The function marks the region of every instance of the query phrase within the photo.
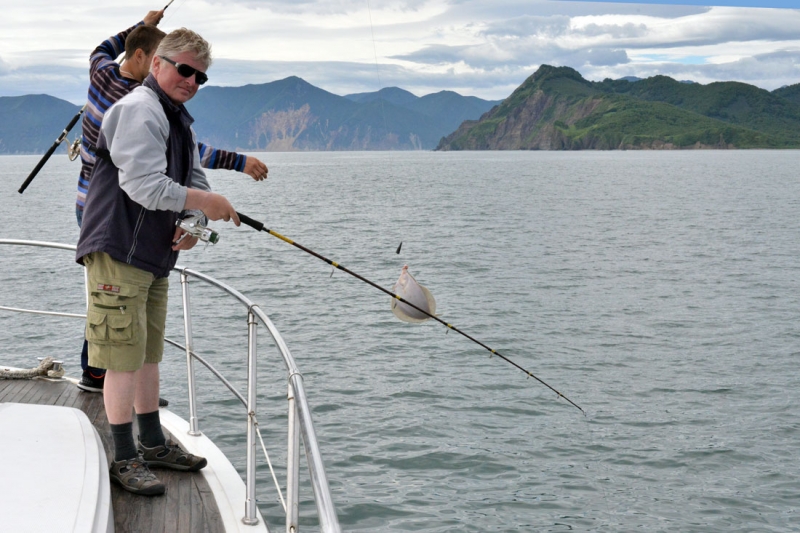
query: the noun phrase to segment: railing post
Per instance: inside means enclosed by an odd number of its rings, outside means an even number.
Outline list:
[[[197,415],[195,384],[195,377],[193,369],[192,347],[192,327],[190,309],[189,286],[188,274],[181,270],[181,277],[184,319],[185,341],[187,364],[188,404],[189,408],[189,430],[188,434],[192,436],[197,436],[201,435]]]
[[[297,412],[294,389],[290,379],[288,386],[288,442],[287,465],[286,506],[286,533],[299,533],[299,479],[300,457],[300,432],[297,420]]]
[[[305,455],[309,472],[320,524],[320,531],[324,533],[341,533],[341,528],[338,521],[322,459],[318,446],[316,435],[311,418],[311,412],[304,389],[301,373],[292,373],[289,379],[295,391],[298,420],[301,430],[302,441],[305,446]]]
[[[256,426],[257,372],[257,323],[255,315],[251,308],[248,312],[248,364],[247,387],[247,410],[248,414],[247,427],[246,472],[246,488],[245,515],[242,520],[243,524],[253,525],[258,523],[255,485],[256,479]]]

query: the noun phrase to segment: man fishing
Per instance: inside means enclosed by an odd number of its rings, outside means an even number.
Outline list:
[[[192,455],[164,437],[159,418],[159,365],[163,354],[169,275],[180,251],[192,248],[198,240],[194,237],[180,238],[184,231],[175,225],[181,211],[202,211],[210,220],[240,221],[233,207],[225,197],[211,192],[200,164],[191,118],[184,105],[207,79],[206,71],[211,63],[210,45],[196,33],[183,28],[169,33],[160,43],[152,59],[151,72],[144,82],[109,109],[101,126],[95,152],[97,158],[86,200],[76,260],[87,267],[90,299],[86,327],[90,365],[108,369],[105,379],[104,403],[114,443],[114,457],[110,469],[110,479],[132,493],[147,495],[163,494],[166,486],[150,471],[149,466],[194,472],[206,466],[206,459]],[[139,447],[134,443],[131,411],[135,409],[139,430]]]
[[[81,167],[76,204],[76,214],[79,227],[81,226],[86,196],[95,162],[95,148],[104,115],[112,105],[142,83],[148,74],[155,49],[166,34],[156,27],[164,15],[164,10],[150,11],[141,22],[104,41],[92,53],[90,59],[90,84],[88,94],[88,104],[82,121],[83,137],[81,148]],[[268,173],[266,165],[256,158],[216,149],[198,142],[202,166],[206,168],[235,170],[249,175],[257,181],[265,179]],[[87,345],[84,341],[81,357],[82,376],[77,386],[86,392],[103,392],[105,370],[88,365]],[[126,55],[120,65],[115,61],[124,49]]]

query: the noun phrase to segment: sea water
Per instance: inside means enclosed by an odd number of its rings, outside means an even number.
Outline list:
[[[598,531],[750,532],[799,530],[800,364],[800,188],[798,151],[690,151],[682,152],[257,153],[270,166],[269,180],[259,183],[234,172],[211,171],[210,182],[242,212],[386,288],[392,286],[404,265],[436,298],[438,316],[516,362],[583,407],[586,416],[537,381],[439,323],[406,324],[393,317],[388,296],[265,233],[218,222],[219,244],[182,253],[179,263],[218,278],[259,304],[283,335],[302,373],[342,530],[399,532]],[[76,243],[78,234],[73,204],[79,166],[60,154],[50,161],[23,196],[16,192],[39,156],[0,157],[0,237]],[[69,252],[0,247],[0,305],[83,312],[82,273]],[[244,391],[246,375],[246,311],[214,289],[192,282],[194,347]],[[31,368],[36,356],[56,355],[78,376],[82,321],[0,313],[0,340],[4,363]],[[274,464],[285,464],[286,371],[265,330],[259,329],[259,422]],[[203,368],[197,369],[200,426],[243,470],[245,415],[240,403]],[[187,417],[184,355],[169,346],[162,367],[162,394],[178,414]],[[282,513],[266,467],[261,466],[258,504],[274,531],[282,529]],[[168,337],[183,342],[178,278],[173,275]],[[306,482],[301,489],[302,529],[316,530],[311,490]]]

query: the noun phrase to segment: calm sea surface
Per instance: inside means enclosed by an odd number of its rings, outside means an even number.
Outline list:
[[[800,151],[695,152],[463,153],[260,153],[270,167],[270,180],[259,184],[238,173],[211,172],[211,185],[231,199],[239,211],[389,289],[405,265],[435,295],[439,316],[517,362],[585,408],[586,416],[523,373],[438,323],[406,324],[394,319],[387,296],[281,241],[248,228],[216,223],[222,237],[218,245],[182,253],[180,263],[214,276],[258,302],[281,331],[302,372],[343,530],[404,532],[619,531],[727,532],[800,531],[800,267]],[[1,237],[76,243],[78,234],[73,205],[78,166],[61,154],[50,161],[23,196],[15,192],[39,156],[0,157]],[[82,271],[67,252],[0,247],[0,304],[83,312]],[[198,281],[193,286],[195,347],[245,390],[246,311]],[[78,376],[82,321],[0,313],[0,345],[5,363],[30,368],[41,354],[64,358]],[[245,420],[240,403],[202,367],[198,369],[201,427],[242,469]],[[274,463],[285,463],[285,370],[264,329],[260,329],[260,420]],[[162,368],[162,392],[178,415],[187,416],[183,355],[169,347]],[[261,469],[260,507],[275,531],[281,529],[281,512],[265,466]],[[168,336],[182,342],[178,281],[173,275]],[[310,487],[301,488],[304,530],[315,530]]]

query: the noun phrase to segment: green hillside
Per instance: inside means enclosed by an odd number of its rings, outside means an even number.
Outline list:
[[[785,147],[779,137],[733,125],[725,126],[716,120],[678,109],[673,106],[659,102],[644,102],[623,98],[607,98],[592,114],[569,125],[561,122],[555,124],[556,130],[564,136],[563,149],[608,149],[642,147],[658,148],[670,146],[679,147],[701,147],[720,148],[753,146],[773,148]]]
[[[575,69],[543,65],[500,105],[478,121],[466,121],[458,130],[440,142],[438,150],[482,149],[588,149],[683,148],[800,148],[800,106],[786,98],[749,85],[735,82],[714,83],[707,85],[682,83],[662,75],[634,82],[624,80],[593,82],[585,80]]]
[[[800,83],[780,88],[772,92],[773,95],[786,99],[796,104],[800,104]]]
[[[800,122],[800,107],[796,103],[754,86],[737,82],[717,82],[706,85],[681,83],[665,76],[656,76],[634,83],[602,82],[599,87],[610,90],[617,94],[624,94],[648,101],[662,102],[715,119],[758,131],[786,137],[800,143],[800,130],[796,129]]]

